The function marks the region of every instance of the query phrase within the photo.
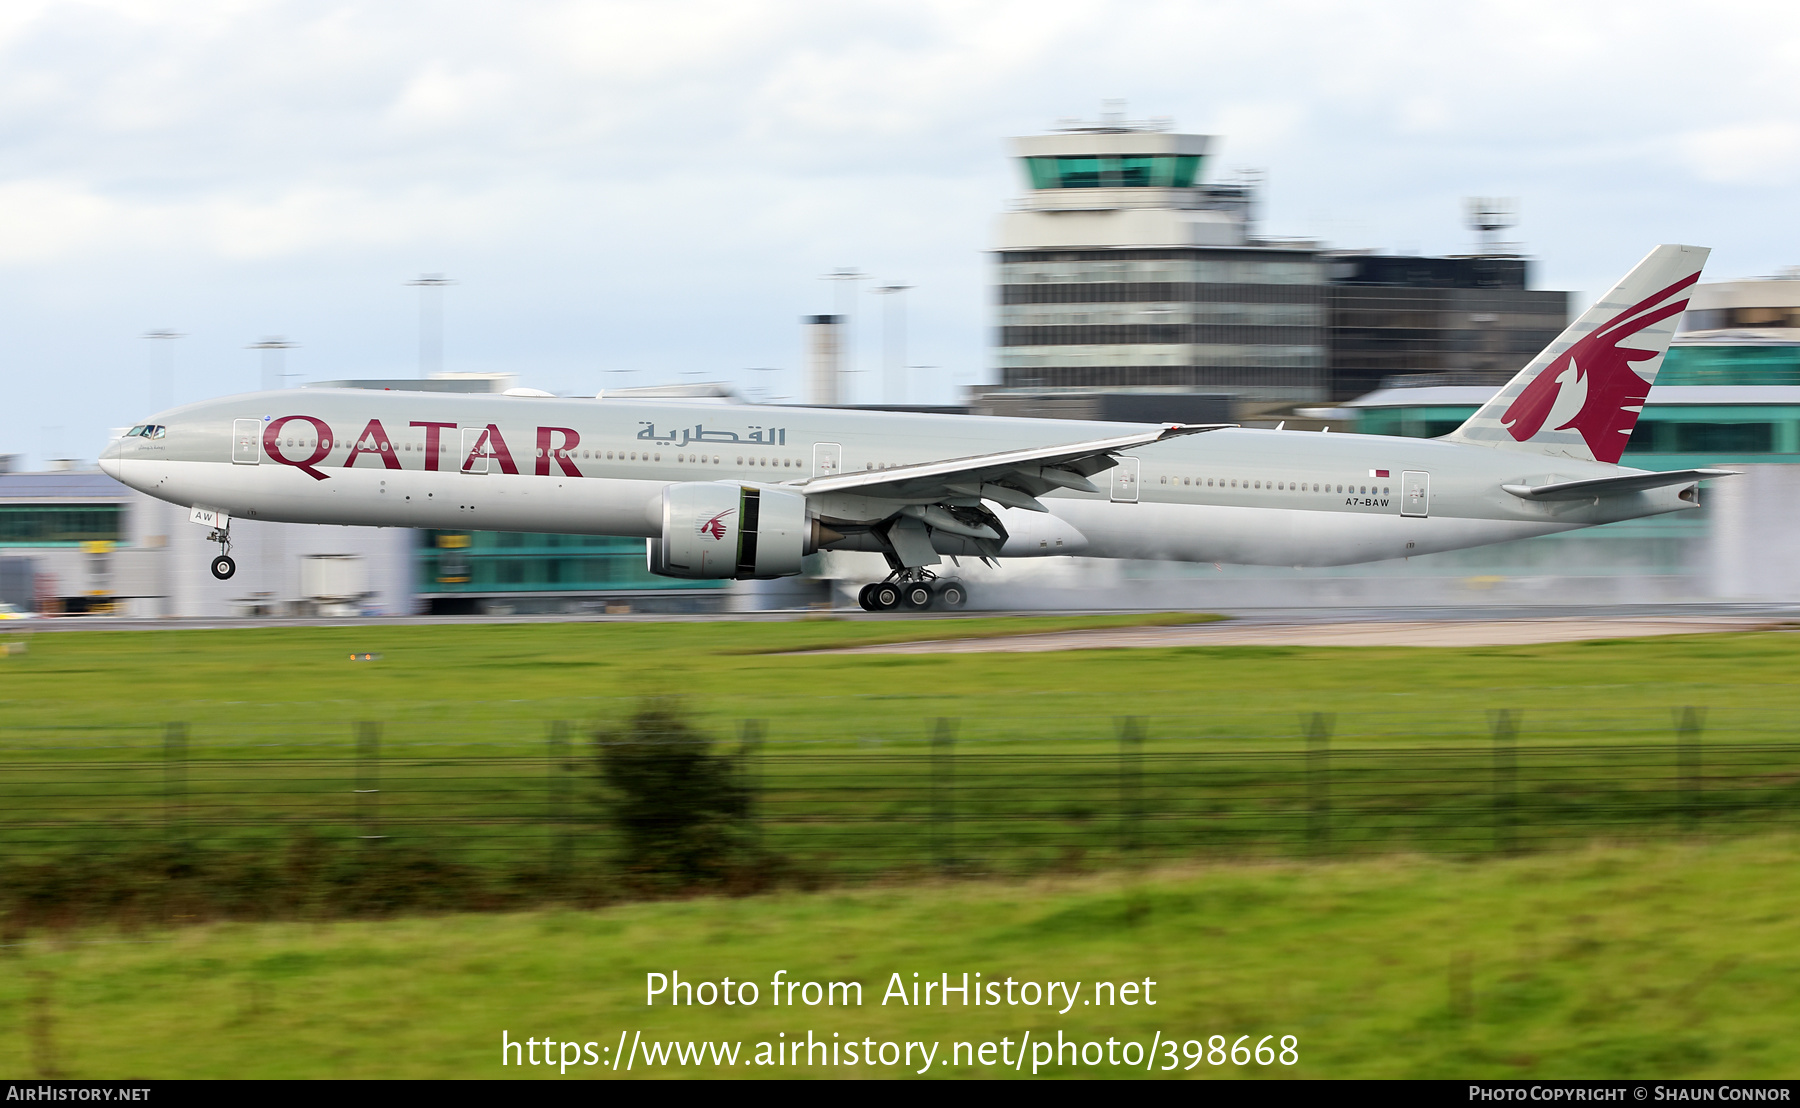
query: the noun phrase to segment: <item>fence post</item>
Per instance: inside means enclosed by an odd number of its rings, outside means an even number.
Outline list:
[[[178,722],[165,723],[163,751],[164,761],[164,825],[166,841],[172,846],[185,847],[187,838],[186,815],[187,773],[187,724]]]
[[[739,769],[744,798],[744,818],[749,831],[753,849],[760,854],[764,844],[763,776],[762,749],[766,728],[766,721],[758,719],[745,719],[740,725]]]
[[[570,809],[569,723],[561,720],[550,723],[547,744],[547,796],[551,835],[549,865],[550,879],[557,884],[566,881],[571,868],[573,844],[569,823]]]
[[[1516,741],[1518,726],[1518,713],[1513,709],[1501,709],[1488,712],[1493,745],[1492,819],[1495,851],[1501,853],[1511,853],[1515,848],[1516,807],[1517,803],[1516,764]]]
[[[953,746],[957,720],[940,716],[935,721],[931,740],[930,789],[932,832],[932,851],[935,863],[941,872],[949,873],[954,867],[954,757]]]
[[[379,805],[379,758],[380,730],[378,722],[364,721],[357,724],[356,803],[360,839],[371,844],[385,837],[378,832]]]
[[[1120,812],[1120,846],[1123,851],[1134,852],[1142,847],[1142,753],[1145,730],[1143,716],[1122,716],[1115,719],[1119,742],[1118,776]]]
[[[1679,786],[1684,823],[1689,831],[1697,830],[1701,822],[1703,800],[1700,740],[1706,709],[1686,705],[1676,711],[1677,751]]]
[[[1313,712],[1306,719],[1306,776],[1308,800],[1307,829],[1308,847],[1315,853],[1322,853],[1329,847],[1330,833],[1330,810],[1328,746],[1335,720],[1334,713]]]

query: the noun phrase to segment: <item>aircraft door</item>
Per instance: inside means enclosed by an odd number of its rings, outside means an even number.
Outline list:
[[[1120,457],[1117,464],[1112,470],[1111,497],[1112,502],[1135,503],[1139,498],[1139,459],[1134,457]]]
[[[255,465],[260,463],[262,423],[259,419],[234,419],[232,442],[232,463]]]
[[[834,476],[842,472],[842,449],[839,443],[815,443],[813,454],[813,474],[814,478]]]
[[[1402,475],[1402,494],[1401,515],[1411,517],[1426,517],[1429,513],[1429,473],[1420,471],[1404,471]]]
[[[464,460],[461,464],[462,472],[472,474],[485,474],[489,472],[489,454],[485,451],[478,456],[474,453],[481,442],[482,437],[486,432],[486,426],[466,426],[461,428],[461,449]]]

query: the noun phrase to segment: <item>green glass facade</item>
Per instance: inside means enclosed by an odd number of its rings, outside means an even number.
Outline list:
[[[121,541],[122,504],[35,505],[0,505],[0,546],[73,546],[92,541]]]
[[[425,530],[418,549],[420,594],[429,595],[478,595],[546,593],[557,594],[593,592],[720,588],[728,582],[679,580],[650,574],[646,565],[645,540],[636,538],[503,532]]]
[[[1025,159],[1032,189],[1083,188],[1191,188],[1197,180],[1201,159],[1198,155],[1080,156],[1063,155],[1029,157]]]
[[[1800,406],[1762,405],[1672,406],[1652,406],[1645,409],[1628,443],[1622,464],[1649,469],[1674,469],[1715,464],[1800,460],[1800,447]],[[1360,412],[1355,426],[1358,433],[1426,438],[1444,435],[1462,424],[1476,409],[1473,405],[1370,409]]]
[[[1678,345],[1671,348],[1657,377],[1658,385],[1683,386],[1800,385],[1800,346],[1784,345]]]
[[[1800,405],[1768,404],[1653,404],[1646,407],[1628,443],[1622,464],[1648,469],[1675,469],[1717,464],[1800,461]],[[1660,386],[1763,386],[1800,385],[1800,346],[1768,345],[1672,346],[1655,382]],[[1406,437],[1436,437],[1452,431],[1477,410],[1472,404],[1361,409],[1356,422],[1357,432]]]

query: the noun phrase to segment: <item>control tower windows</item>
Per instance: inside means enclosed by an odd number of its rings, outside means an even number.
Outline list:
[[[1025,159],[1032,187],[1036,189],[1067,188],[1192,188],[1195,182],[1201,159],[1195,155],[1096,156],[1081,155],[1029,157]]]

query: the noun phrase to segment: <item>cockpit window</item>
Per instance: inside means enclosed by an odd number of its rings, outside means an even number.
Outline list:
[[[153,425],[147,429],[147,436],[154,439],[161,439],[165,437],[166,427],[162,425]]]
[[[142,435],[148,427],[145,425],[135,425],[127,431],[124,437],[134,437]]]

